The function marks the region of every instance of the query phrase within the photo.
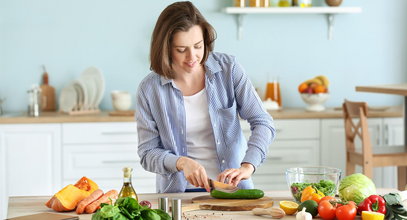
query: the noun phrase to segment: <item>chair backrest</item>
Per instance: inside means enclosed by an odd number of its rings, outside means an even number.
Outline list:
[[[344,121],[345,125],[346,147],[346,152],[355,152],[355,139],[356,137],[360,138],[362,145],[362,152],[364,161],[371,160],[372,156],[372,150],[370,137],[368,128],[367,119],[367,110],[368,110],[366,102],[353,102],[345,100],[343,104]]]

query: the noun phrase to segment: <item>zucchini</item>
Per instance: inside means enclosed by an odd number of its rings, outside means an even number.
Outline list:
[[[210,193],[211,196],[215,198],[222,199],[258,199],[263,197],[264,196],[264,192],[262,190],[258,189],[240,189],[233,193],[229,193],[217,190],[212,190]]]

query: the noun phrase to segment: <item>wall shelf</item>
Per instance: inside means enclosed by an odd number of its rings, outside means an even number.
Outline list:
[[[331,40],[333,36],[334,14],[340,14],[361,13],[362,9],[359,7],[310,7],[306,8],[294,7],[271,7],[267,8],[255,7],[228,7],[224,9],[224,12],[228,14],[232,14],[236,15],[237,19],[237,37],[239,40],[242,38],[243,28],[243,16],[247,14],[326,14],[328,22],[328,39]]]

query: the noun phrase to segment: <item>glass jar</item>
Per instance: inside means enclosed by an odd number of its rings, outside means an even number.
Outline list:
[[[260,7],[270,7],[270,0],[261,0],[260,3]]]
[[[312,0],[298,0],[298,6],[302,8],[307,7],[312,7]]]
[[[234,7],[245,7],[246,5],[246,1],[244,0],[234,0]]]
[[[279,0],[278,7],[291,7],[292,3],[292,0]]]
[[[249,6],[252,7],[260,7],[260,0],[249,0]]]
[[[282,100],[281,95],[279,82],[277,77],[274,77],[269,80],[269,81],[266,86],[266,90],[265,99],[266,101],[270,99],[271,100],[278,103],[280,109],[282,106]]]

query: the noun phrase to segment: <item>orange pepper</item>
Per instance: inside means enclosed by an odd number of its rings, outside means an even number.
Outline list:
[[[313,200],[318,203],[320,202],[321,198],[325,196],[323,193],[314,187],[312,186],[307,186],[302,192],[301,198],[301,202],[303,202],[307,200]]]

